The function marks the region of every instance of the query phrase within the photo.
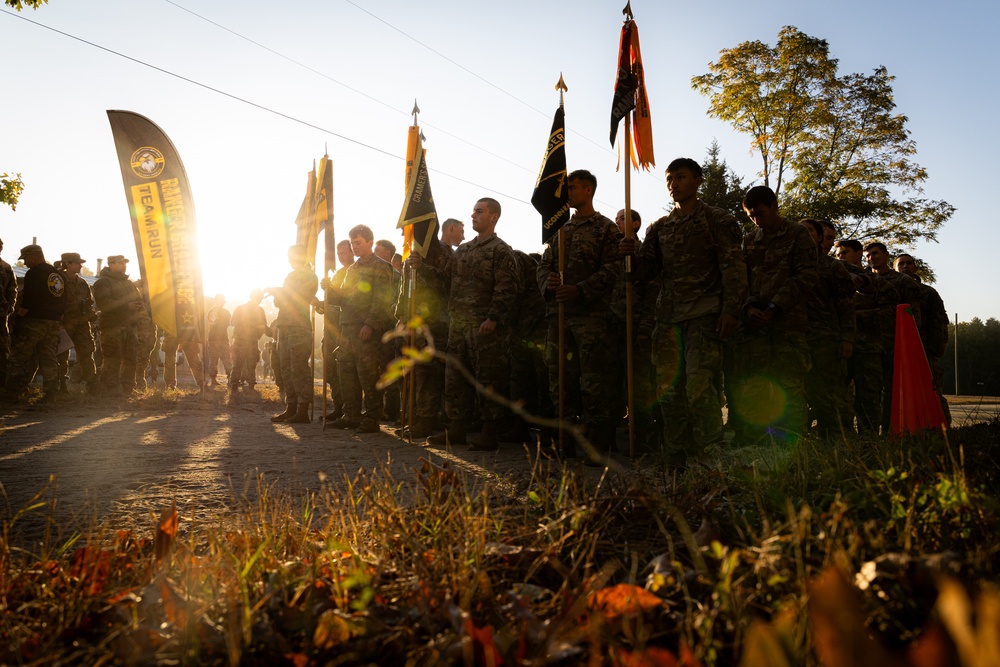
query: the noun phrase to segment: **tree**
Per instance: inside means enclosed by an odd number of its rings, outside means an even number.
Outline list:
[[[837,60],[829,57],[827,41],[808,36],[791,26],[781,29],[775,48],[758,42],[747,42],[721,52],[719,60],[709,65],[710,73],[692,78],[692,87],[710,98],[709,115],[730,122],[734,128],[752,136],[751,150],[760,154],[764,183],[781,196],[782,211],[790,218],[811,217],[839,221],[844,236],[865,240],[879,239],[891,246],[911,247],[917,239],[936,240],[937,232],[955,211],[948,202],[923,198],[922,184],[927,180],[927,171],[913,161],[917,148],[906,127],[907,117],[895,112],[892,78],[883,66],[868,74],[837,75]]]
[[[16,210],[16,206],[24,187],[20,174],[12,174],[4,173],[0,175],[0,203],[5,204],[10,206],[12,210]]]
[[[34,9],[40,8],[42,4],[47,4],[48,0],[4,0],[6,5],[18,11],[22,10],[24,6]]]
[[[720,159],[721,150],[717,141],[713,140],[707,151],[706,159],[703,165],[703,174],[704,180],[699,192],[699,198],[707,204],[724,209],[736,216],[744,231],[748,231],[754,226],[741,206],[746,187],[742,184],[742,180],[728,165],[725,159]]]

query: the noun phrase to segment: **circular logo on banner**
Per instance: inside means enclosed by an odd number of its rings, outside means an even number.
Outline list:
[[[135,151],[131,158],[131,167],[136,175],[143,178],[154,178],[160,174],[164,168],[164,158],[161,152],[154,148],[150,147],[142,147]]]
[[[51,294],[57,297],[61,297],[64,292],[64,282],[62,277],[59,273],[53,272],[48,275],[47,284],[49,290]]]

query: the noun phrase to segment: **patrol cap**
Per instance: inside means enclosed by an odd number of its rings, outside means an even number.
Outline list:
[[[82,259],[79,253],[62,253],[61,257],[61,261],[63,265],[70,263],[85,263],[86,259]]]
[[[33,244],[23,247],[20,251],[20,255],[18,259],[24,260],[26,255],[37,253],[38,254],[43,254],[42,248],[39,245]]]
[[[125,256],[121,255],[112,255],[107,257],[107,263],[110,264],[120,262],[128,263],[129,261]]]

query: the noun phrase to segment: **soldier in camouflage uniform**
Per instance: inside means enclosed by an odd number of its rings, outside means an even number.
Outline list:
[[[269,288],[279,312],[273,326],[277,329],[278,341],[278,351],[285,395],[286,411],[271,418],[272,422],[297,423],[310,423],[309,408],[314,396],[314,384],[309,362],[313,347],[313,332],[310,308],[318,289],[318,279],[306,261],[306,248],[297,244],[288,249],[288,261],[293,270],[287,275],[281,288]]]
[[[854,301],[855,290],[849,271],[843,263],[822,251],[818,258],[818,280],[808,297],[806,309],[809,326],[807,338],[811,367],[806,377],[806,399],[817,421],[817,428],[821,437],[840,437],[853,430],[853,410],[850,406],[847,366],[853,352],[856,329]],[[822,250],[824,227],[818,220],[806,219],[800,222],[812,236],[818,247]]]
[[[375,242],[374,252],[379,258],[389,263],[392,270],[391,295],[387,319],[392,319],[395,315],[402,282],[402,273],[392,265],[394,256],[396,256],[395,246],[392,242],[384,239]],[[383,390],[384,398],[384,406],[383,417],[388,421],[397,421],[401,419],[401,399],[402,382],[397,381],[388,386]],[[400,353],[402,346],[402,339],[394,338],[388,342],[382,344],[382,357],[381,368],[386,368]]]
[[[510,246],[496,235],[495,228],[501,214],[501,205],[493,198],[483,198],[476,202],[471,218],[476,238],[461,245],[450,258],[440,260],[436,266],[414,254],[410,257],[418,271],[440,272],[449,286],[449,329],[447,347],[448,356],[471,372],[479,383],[500,395],[509,388],[509,370],[505,347],[510,309],[518,296],[518,263]],[[430,445],[466,444],[466,436],[475,403],[474,391],[457,367],[448,362],[446,367],[445,390],[446,410],[450,423],[445,433],[427,438]],[[506,408],[485,396],[480,403],[483,426],[481,436],[471,449],[487,451],[498,448],[497,426],[506,415]]]
[[[555,414],[549,388],[549,376],[545,359],[545,345],[547,333],[546,307],[537,283],[536,273],[540,257],[514,249],[519,272],[518,297],[511,308],[510,321],[518,324],[509,328],[510,383],[509,388],[511,401],[523,401],[523,408],[531,415],[550,418]],[[510,428],[498,436],[499,442],[523,443],[530,441],[529,423],[516,416]]]
[[[942,299],[935,289],[923,283],[918,273],[915,259],[910,254],[900,254],[895,261],[895,270],[915,280],[919,288],[917,293],[921,316],[919,331],[931,371],[934,389],[942,405],[947,425],[952,425],[949,405],[943,394],[944,371],[940,361],[946,350],[948,339],[948,316]]]
[[[42,373],[44,398],[53,399],[58,389],[58,364],[56,355],[60,332],[60,322],[65,309],[65,282],[62,274],[46,262],[41,248],[35,244],[22,248],[20,256],[28,270],[24,278],[24,285],[18,299],[13,317],[11,355],[3,398],[14,401],[33,378],[37,370]]]
[[[335,428],[355,428],[358,433],[377,433],[383,412],[384,390],[377,386],[384,364],[384,348],[381,337],[390,326],[390,308],[394,297],[392,289],[393,273],[391,265],[373,252],[374,237],[371,229],[364,225],[357,225],[348,232],[356,261],[349,266],[340,285],[333,285],[327,301],[341,308],[340,327],[343,338],[338,355],[338,372],[341,391],[344,399],[344,416],[330,424]]]
[[[882,396],[883,384],[882,361],[886,344],[886,323],[893,323],[898,294],[895,289],[874,273],[862,269],[863,246],[859,241],[852,239],[836,241],[836,255],[849,270],[855,289],[856,339],[853,353],[848,366],[848,376],[854,387],[854,410],[856,415],[858,433],[862,435],[877,435],[882,418]]]
[[[226,300],[224,295],[216,293],[213,307],[209,309],[206,315],[208,326],[206,352],[206,362],[208,386],[214,386],[218,384],[217,376],[219,363],[221,362],[228,381],[233,369],[230,351],[229,327],[231,326],[231,313],[225,306]]]
[[[408,291],[409,281],[415,276],[413,291],[413,313],[422,319],[436,347],[441,350],[447,344],[448,326],[448,312],[447,307],[449,285],[443,273],[428,271],[412,271],[413,263],[409,257],[404,264],[403,272],[405,279],[402,283],[394,317],[399,321],[406,322],[410,319],[410,295]],[[441,359],[435,358],[428,362],[419,364],[412,371],[414,402],[413,410],[414,416],[410,429],[410,438],[425,438],[441,431],[439,416],[443,408],[445,376],[445,364]],[[454,252],[450,245],[440,241],[428,251],[427,263],[438,264],[446,262]],[[425,333],[421,332],[415,336],[414,344],[420,350],[430,343]],[[408,397],[404,395],[402,400],[407,401]]]
[[[743,200],[744,209],[758,229],[744,236],[743,245],[748,277],[748,295],[738,351],[738,378],[732,392],[733,402],[731,409],[737,414],[742,426],[742,439],[753,441],[766,435],[794,440],[804,435],[806,426],[805,395],[805,378],[810,366],[809,350],[806,336],[809,330],[806,303],[817,282],[818,253],[816,244],[806,228],[780,217],[775,193],[768,186],[756,186],[748,191]]]
[[[137,315],[144,307],[141,295],[126,273],[128,260],[122,255],[108,256],[107,266],[102,269],[93,289],[96,306],[100,312],[99,323],[103,361],[100,383],[103,390],[111,394],[128,393],[134,391],[138,354]]]
[[[922,322],[919,302],[920,300],[918,283],[891,268],[891,261],[885,245],[879,242],[873,242],[866,245],[864,253],[870,269],[895,289],[899,298],[898,304],[909,304],[919,331]],[[884,435],[889,434],[892,406],[894,365],[895,309],[892,317],[884,321],[885,328],[884,335],[887,341],[882,360],[883,370],[883,384],[881,428]]]
[[[17,294],[16,278],[10,264],[0,258],[0,388],[6,381],[8,362],[10,351],[10,336],[8,320],[14,310]],[[0,252],[3,248],[3,243],[0,239]]]
[[[345,239],[337,243],[337,256],[341,266],[334,273],[332,277],[325,277],[319,283],[325,294],[324,317],[325,326],[323,343],[324,347],[324,371],[325,383],[329,386],[332,409],[326,416],[327,422],[331,423],[343,416],[344,399],[340,386],[338,364],[339,351],[344,339],[340,327],[341,308],[330,301],[332,285],[342,285],[348,267],[356,261],[350,241]]]
[[[656,327],[653,333],[653,360],[657,375],[657,390],[662,402],[665,452],[671,465],[683,466],[688,457],[699,455],[706,446],[723,442],[720,391],[724,342],[736,333],[747,290],[746,266],[740,248],[740,230],[735,217],[727,211],[704,204],[696,197],[703,178],[701,166],[689,157],[672,161],[666,172],[667,187],[675,206],[669,215],[654,222],[633,263],[633,281],[640,282],[660,277],[660,289],[656,304]],[[625,239],[621,246],[623,252],[633,252],[634,240]]]
[[[259,340],[269,329],[266,322],[266,315],[261,305],[264,293],[259,289],[252,289],[248,302],[235,308],[232,315],[231,322],[233,329],[233,366],[228,385],[231,399],[239,394],[242,382],[246,382],[252,387],[255,381],[255,368],[259,350]]]
[[[620,234],[612,221],[594,209],[593,200],[597,185],[596,177],[586,170],[577,170],[567,176],[569,205],[576,211],[558,235],[551,238],[537,269],[537,282],[545,298],[548,327],[546,358],[549,371],[549,387],[554,405],[559,402],[559,305],[563,304],[565,347],[565,385],[562,389],[566,418],[579,420],[584,428],[585,435],[598,451],[605,452],[611,448],[614,424],[610,422],[606,397],[605,378],[611,359],[607,323],[611,295],[620,270],[618,246]],[[559,238],[565,236],[563,276],[559,272]],[[572,443],[566,440],[567,456],[575,456]]]
[[[147,388],[147,371],[150,367],[152,355],[157,342],[157,327],[153,321],[149,303],[148,292],[144,278],[133,282],[143,298],[143,306],[136,314],[137,350],[137,359],[135,379],[136,389],[141,392]],[[155,369],[153,376],[155,380]]]
[[[655,328],[656,303],[659,293],[659,276],[633,285],[632,293],[633,335],[633,398],[637,435],[637,450],[643,452],[659,452],[662,436],[661,414],[656,388],[656,372],[652,360],[652,335]],[[608,402],[611,407],[611,420],[618,421],[625,415],[627,403],[627,332],[626,275],[623,270],[618,276],[610,305],[609,338],[612,348],[612,362],[609,367]],[[633,210],[631,216],[637,253],[641,253],[641,243],[636,236],[641,226],[641,216]],[[625,233],[625,209],[618,211],[615,222],[623,238]]]
[[[76,366],[79,370],[79,381],[85,383],[89,391],[95,391],[97,387],[97,377],[94,359],[95,343],[91,325],[97,318],[92,290],[86,280],[79,275],[85,260],[77,253],[63,253],[61,257],[66,293],[66,306],[62,322],[63,326],[73,343],[76,359]],[[69,349],[58,355],[60,391],[64,391],[68,373]]]

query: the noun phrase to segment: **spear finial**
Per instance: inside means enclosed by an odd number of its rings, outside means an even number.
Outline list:
[[[628,0],[626,5],[622,11],[623,15],[626,16],[626,21],[630,21],[634,19],[634,16],[631,9],[630,4],[630,0]]]
[[[568,92],[568,88],[565,83],[562,72],[561,71],[559,80],[555,86],[555,89],[559,91],[560,95],[560,105],[564,104],[563,103],[563,96],[564,92]]]
[[[418,108],[416,97],[415,99],[413,108],[411,112],[413,116],[413,125],[416,126],[418,125],[418,115],[420,112],[419,106]]]

